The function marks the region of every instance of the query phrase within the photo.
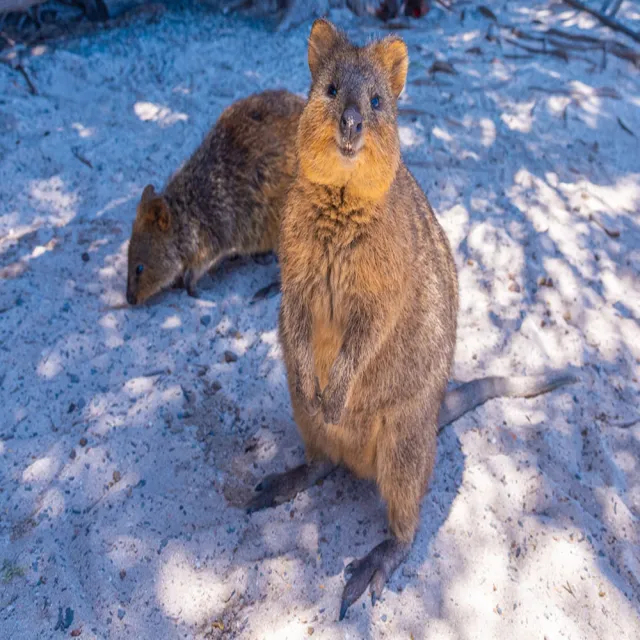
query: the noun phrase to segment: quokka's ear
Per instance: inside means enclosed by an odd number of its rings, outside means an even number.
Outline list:
[[[400,38],[396,36],[389,36],[373,43],[369,46],[373,55],[384,69],[390,82],[392,90],[397,99],[400,95],[405,85],[408,69],[409,60],[407,47],[404,41]]]
[[[148,184],[144,189],[141,198],[141,202],[146,202],[150,200],[156,196],[155,188],[152,184]]]
[[[330,22],[325,19],[318,19],[313,22],[308,44],[308,63],[312,76],[314,78],[322,63],[328,56],[334,47],[345,40],[344,35]]]
[[[165,232],[170,228],[171,216],[169,208],[166,202],[162,196],[157,196],[154,191],[153,195],[148,194],[146,200],[144,192],[137,211],[138,219],[147,225],[156,226],[160,231]]]

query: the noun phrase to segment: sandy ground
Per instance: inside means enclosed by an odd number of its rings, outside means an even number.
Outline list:
[[[454,378],[534,373],[574,365],[582,371],[582,382],[536,400],[495,400],[457,421],[441,435],[438,461],[414,550],[374,609],[363,598],[341,624],[337,619],[345,563],[367,552],[385,536],[384,508],[372,487],[340,472],[292,502],[248,517],[239,507],[262,474],[301,462],[303,454],[291,414],[276,332],[278,297],[249,305],[252,294],[277,276],[276,262],[230,261],[202,282],[201,300],[170,291],[143,308],[129,309],[124,303],[127,243],[136,202],[145,183],[160,185],[189,154],[226,104],[251,92],[277,86],[304,93],[309,85],[305,46],[308,24],[288,34],[269,35],[260,25],[199,13],[169,13],[103,33],[22,52],[23,64],[39,95],[31,95],[22,75],[0,64],[0,637],[19,640],[72,636],[86,638],[460,638],[637,639],[640,635],[640,431],[639,416],[640,310],[640,80],[632,64],[597,52],[575,53],[568,61],[485,39],[491,21],[469,8],[464,21],[437,10],[402,34],[409,41],[412,63],[399,126],[406,160],[427,192],[450,237],[460,272],[461,306]],[[562,4],[508,2],[500,21],[532,30],[533,23],[612,38],[612,34]],[[365,41],[380,25],[335,14],[355,38]],[[435,59],[450,61],[458,74],[427,73]]]

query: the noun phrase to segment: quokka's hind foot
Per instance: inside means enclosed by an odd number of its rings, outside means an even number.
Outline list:
[[[300,465],[283,473],[267,475],[255,488],[257,494],[247,503],[246,508],[248,514],[259,510],[276,506],[284,503],[292,499],[299,493],[309,488],[332,472],[336,468],[333,463],[324,461]]]
[[[411,550],[411,543],[401,542],[394,538],[388,538],[378,545],[363,558],[355,560],[345,568],[345,574],[349,577],[343,592],[339,618],[343,620],[350,606],[358,600],[369,585],[370,589],[372,606],[379,600],[386,584],[400,564],[405,560]]]

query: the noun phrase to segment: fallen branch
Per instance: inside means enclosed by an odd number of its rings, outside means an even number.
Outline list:
[[[606,42],[596,37],[582,34],[575,34],[568,32],[563,31],[559,29],[553,27],[549,29],[544,33],[551,35],[555,35],[567,39],[577,41],[594,43],[595,44],[602,44]]]
[[[611,425],[612,427],[622,429],[626,429],[634,426],[639,423],[640,423],[640,419],[636,418],[636,419],[624,423],[616,424]]]
[[[15,66],[15,70],[17,70],[23,77],[28,86],[29,92],[33,95],[38,95],[38,92],[35,86],[32,82],[25,69],[21,63],[20,63]]]
[[[640,33],[634,32],[633,30],[609,16],[589,7],[579,0],[564,0],[566,4],[585,12],[593,16],[606,26],[613,30],[623,33],[631,38],[636,42],[640,42]]]
[[[624,44],[614,40],[604,40],[590,36],[568,33],[555,28],[535,34],[531,34],[508,25],[502,25],[501,28],[507,30],[513,35],[521,39],[538,42],[542,42],[545,48],[548,43],[561,50],[586,51],[602,50],[603,54],[610,53],[617,57],[632,62],[635,66],[640,66],[640,53]],[[572,44],[562,41],[569,40]],[[584,43],[581,47],[578,43]]]
[[[507,59],[516,60],[529,60],[533,59],[534,56],[531,54],[504,54],[503,58]]]
[[[591,97],[591,95],[598,97],[605,97],[619,100],[621,97],[619,93],[614,89],[609,87],[604,87],[594,88],[592,95],[582,94],[576,91],[572,91],[568,89],[556,89],[548,87],[538,86],[529,86],[529,90],[542,92],[557,95],[563,95],[578,99]]]
[[[0,58],[0,63],[4,64],[14,71],[20,73],[23,77],[27,85],[30,95],[38,95],[37,89],[31,80],[24,67],[21,63],[13,64],[9,61],[5,59]]]
[[[523,49],[531,53],[550,55],[563,59],[567,63],[569,59],[567,52],[563,49],[554,48],[552,49],[547,49],[546,46],[540,49],[534,47],[530,47],[519,42],[511,38],[505,38],[506,42]]]

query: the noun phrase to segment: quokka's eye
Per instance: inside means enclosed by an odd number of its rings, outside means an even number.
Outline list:
[[[380,108],[380,99],[377,95],[371,98],[371,104],[372,108],[377,110],[378,109]]]
[[[331,97],[336,97],[337,95],[337,89],[334,84],[330,84],[327,90],[327,94]]]
[[[144,270],[144,266],[142,264],[138,264],[136,268],[136,274],[138,275],[142,274],[143,270]]]

